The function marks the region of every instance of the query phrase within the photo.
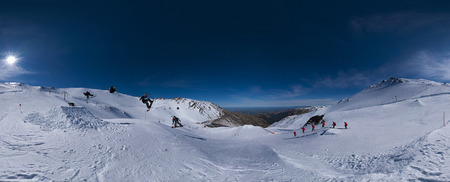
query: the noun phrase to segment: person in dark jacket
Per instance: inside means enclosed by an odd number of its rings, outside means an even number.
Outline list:
[[[148,109],[149,111],[152,105],[153,101],[154,100],[152,100],[148,98],[148,94],[146,92],[145,95],[140,98],[141,101],[145,104],[146,104],[146,105]]]
[[[95,96],[88,91],[85,92],[83,94],[87,97],[86,102],[89,98],[90,97]]]
[[[113,86],[112,85],[109,89],[110,94],[111,93],[115,93],[116,92],[116,88]]]
[[[183,126],[180,122],[180,119],[178,117],[174,116],[173,117],[173,121],[172,119],[173,122],[172,123],[176,129],[177,125],[177,123],[180,127],[184,127]]]

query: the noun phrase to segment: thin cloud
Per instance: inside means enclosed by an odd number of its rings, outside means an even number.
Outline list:
[[[241,92],[234,95],[241,96],[249,96],[262,98],[267,99],[282,99],[295,98],[306,94],[311,90],[300,85],[292,85],[288,87],[290,88],[284,89],[271,89],[265,90],[263,89],[259,86],[252,86],[247,90],[245,92]]]
[[[233,101],[229,106],[251,107],[268,107],[266,106],[275,107],[297,106],[318,106],[335,104],[337,101],[333,99],[327,99],[329,98],[321,99],[284,99],[280,100],[264,99],[258,99],[247,97],[235,97],[236,101]],[[226,102],[223,106],[227,106]]]
[[[154,81],[156,77],[154,76],[150,76],[152,77],[147,77],[145,80],[138,82],[138,85],[141,86],[148,86],[152,85],[152,81]]]
[[[326,105],[337,102],[335,100],[329,99],[304,99],[298,98],[310,92],[310,88],[305,88],[300,85],[292,85],[285,89],[270,89],[264,90],[259,86],[255,86],[249,87],[249,89],[243,92],[236,93],[231,95],[233,106],[252,107],[256,107],[269,106],[273,107],[292,106],[318,105]]]
[[[293,85],[288,89],[281,89],[269,90],[268,92],[268,96],[272,98],[278,99],[285,98],[294,98],[299,96],[304,95],[309,92],[309,89],[302,87],[304,86],[298,85]]]
[[[433,14],[421,13],[413,11],[408,11],[406,12],[398,12],[386,14],[378,14],[370,16],[362,17],[358,17],[351,20],[350,23],[351,28],[356,32],[402,32],[437,24],[442,27],[443,26],[449,26],[450,14],[441,13],[439,14],[435,13]]]
[[[163,83],[163,86],[171,88],[175,88],[186,89],[202,91],[206,91],[207,89],[202,87],[201,84],[204,82],[201,80],[196,80],[178,79],[172,79],[174,80],[167,81]]]
[[[414,55],[414,56],[409,62],[404,65],[410,71],[420,75],[420,76],[428,78],[442,80],[446,80],[446,81],[450,80],[450,53],[435,53],[428,51],[421,51]]]
[[[0,80],[7,80],[12,79],[15,77],[26,74],[30,74],[32,73],[28,71],[23,68],[20,67],[16,65],[6,65],[8,64],[4,62],[6,61],[2,61],[2,63],[0,63]]]
[[[192,87],[192,83],[184,79],[180,79],[182,80],[174,80],[168,81],[164,83],[164,86],[168,87],[181,88],[190,88]]]
[[[309,82],[316,88],[320,87],[333,88],[342,88],[357,87],[366,86],[371,84],[372,80],[368,75],[367,73],[359,72],[355,70],[352,70],[348,71],[339,71],[336,76],[330,76],[320,77],[313,82]]]

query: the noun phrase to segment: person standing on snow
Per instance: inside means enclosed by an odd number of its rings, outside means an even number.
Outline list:
[[[325,127],[325,121],[323,119],[322,124],[322,128]]]
[[[152,105],[153,101],[154,100],[152,100],[148,98],[147,99],[148,95],[146,92],[145,95],[140,98],[141,101],[145,104],[146,104],[146,105],[148,109],[149,111]]]
[[[345,121],[344,123],[345,127],[346,130],[348,126],[348,125]]]
[[[336,124],[333,120],[333,125],[332,123],[333,127],[334,129],[336,125]]]
[[[113,86],[112,85],[109,89],[110,94],[111,93],[115,93],[116,92],[116,88]]]
[[[302,132],[304,133],[305,132],[305,128],[303,126],[302,128]]]
[[[315,127],[313,123],[312,125],[312,131],[316,130],[315,129]]]
[[[184,127],[183,126],[180,122],[180,119],[175,116],[173,116],[173,121],[172,119],[173,122],[172,123],[176,129],[177,125],[177,123],[180,127]]]

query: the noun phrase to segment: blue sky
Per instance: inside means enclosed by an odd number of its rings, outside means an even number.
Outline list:
[[[0,64],[0,81],[17,81],[29,84],[58,87],[81,87],[107,89],[112,85],[116,86],[119,92],[139,96],[147,92],[152,97],[161,98],[183,97],[214,102],[221,106],[295,106],[332,104],[384,79],[392,77],[421,78],[444,82],[450,81],[450,2],[442,1],[247,1],[169,1],[60,1],[2,0],[0,4],[0,59],[4,60],[11,53],[20,58],[16,65],[8,65],[3,60]]]

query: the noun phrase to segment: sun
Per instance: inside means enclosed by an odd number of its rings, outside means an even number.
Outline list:
[[[18,59],[14,56],[9,56],[6,58],[6,62],[11,65],[13,65],[17,60]]]

